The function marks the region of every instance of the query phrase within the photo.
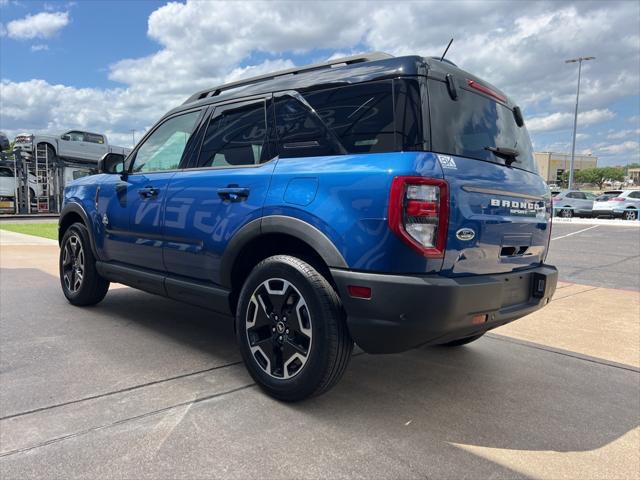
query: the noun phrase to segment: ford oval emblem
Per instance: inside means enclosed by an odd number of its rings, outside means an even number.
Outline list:
[[[475,236],[475,231],[469,228],[460,228],[456,233],[456,237],[460,240],[464,241],[468,241],[472,240]]]

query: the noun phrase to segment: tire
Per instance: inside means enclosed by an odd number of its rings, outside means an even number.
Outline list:
[[[37,199],[36,192],[31,188],[29,188],[29,196],[30,200],[29,200],[31,205],[37,205],[38,201]]]
[[[82,223],[74,223],[67,230],[62,238],[59,261],[59,272],[62,289],[65,296],[70,303],[77,306],[85,306],[97,304],[105,297],[109,287],[109,282],[98,274],[95,264],[95,258],[91,249],[88,231]]]
[[[571,218],[574,216],[573,211],[571,208],[563,208],[560,212],[560,216],[563,218]]]
[[[636,220],[638,217],[638,212],[634,209],[629,209],[624,212],[623,217],[626,220]]]
[[[341,379],[351,357],[353,342],[348,332],[340,299],[327,280],[310,265],[295,257],[279,255],[265,259],[255,267],[245,282],[240,294],[236,316],[236,336],[246,366],[251,376],[264,391],[276,399],[290,402],[297,401],[326,392]]]
[[[482,337],[485,333],[484,331],[483,333],[476,335],[451,341],[446,343],[440,344],[442,346],[451,347],[455,347],[465,345],[475,341]]]
[[[46,147],[48,161],[51,162],[56,159],[56,153],[54,149],[51,145],[47,144]]]

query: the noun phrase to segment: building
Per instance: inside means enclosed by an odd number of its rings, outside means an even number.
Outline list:
[[[640,168],[629,168],[628,171],[629,180],[635,185],[640,185]]]
[[[569,170],[571,159],[571,154],[547,152],[535,152],[534,156],[537,163],[540,175],[549,183],[559,183],[563,173]],[[574,164],[574,171],[597,167],[597,157],[590,155],[575,155]]]

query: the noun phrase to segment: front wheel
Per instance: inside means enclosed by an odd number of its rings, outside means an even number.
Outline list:
[[[265,259],[255,267],[246,281],[240,294],[236,316],[236,330],[237,340],[247,369],[259,386],[270,395],[283,401],[298,401],[327,391],[340,379],[350,360],[353,344],[348,332],[340,299],[327,280],[310,265],[295,257],[280,255]]]
[[[95,264],[95,258],[92,252],[88,232],[85,226],[80,223],[73,223],[65,233],[62,240],[59,261],[59,271],[61,284],[64,295],[71,304],[78,306],[94,305],[104,299],[109,287],[109,282],[98,274]]]

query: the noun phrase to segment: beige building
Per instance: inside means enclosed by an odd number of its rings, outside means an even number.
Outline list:
[[[628,170],[628,174],[629,178],[633,183],[635,185],[640,185],[640,168],[629,168]]]
[[[556,183],[560,182],[563,173],[569,170],[571,159],[571,154],[547,152],[536,152],[534,154],[538,167],[540,175],[549,183]],[[597,157],[590,155],[575,155],[574,164],[574,171],[590,168],[595,168],[597,165]]]

